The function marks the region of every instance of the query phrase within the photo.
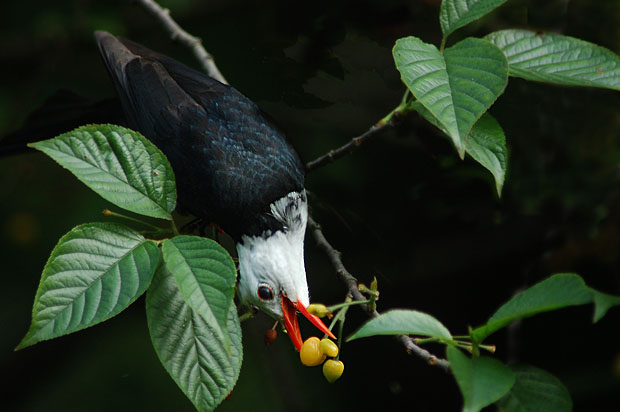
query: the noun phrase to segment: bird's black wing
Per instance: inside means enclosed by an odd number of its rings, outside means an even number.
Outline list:
[[[280,131],[265,118],[256,105],[232,87],[223,84],[174,60],[127,40],[119,39],[106,32],[97,32],[95,36],[102,55],[115,84],[131,127],[141,132],[166,154],[176,174],[180,206],[196,216],[214,220],[236,239],[243,234],[258,235],[264,231],[281,229],[281,224],[269,215],[269,204],[291,192],[303,190],[303,166],[297,154]]]

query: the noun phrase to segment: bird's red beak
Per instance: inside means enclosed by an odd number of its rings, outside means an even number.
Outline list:
[[[296,313],[298,310],[303,315],[322,332],[326,334],[331,338],[336,339],[334,335],[324,324],[319,317],[309,313],[301,302],[294,302],[284,295],[282,295],[281,302],[284,325],[293,343],[298,351],[300,350],[303,343],[297,318]]]

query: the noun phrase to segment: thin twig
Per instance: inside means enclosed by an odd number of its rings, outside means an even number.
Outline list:
[[[347,143],[339,148],[333,149],[316,159],[311,161],[306,164],[306,171],[309,172],[332,162],[352,152],[363,143],[381,134],[386,129],[392,127],[399,118],[399,117],[395,112],[395,115],[390,117],[389,121],[381,121],[374,125],[364,133],[358,136],[353,138]]]
[[[359,290],[358,286],[359,282],[345,267],[342,261],[340,252],[331,246],[325,237],[320,226],[310,216],[308,219],[308,227],[312,234],[319,248],[325,252],[340,279],[345,283],[351,296],[357,301],[368,300]],[[439,367],[448,373],[449,370],[449,361],[439,358],[414,343],[412,338],[406,335],[396,335],[397,340],[403,344],[407,351],[414,354],[424,360],[431,365]],[[372,318],[379,316],[379,312],[372,310],[366,305],[361,305],[366,307],[367,314]]]
[[[190,34],[180,27],[171,17],[169,9],[163,8],[153,0],[132,0],[143,8],[160,22],[170,35],[172,40],[180,43],[191,50],[199,62],[203,69],[210,77],[223,83],[228,84],[226,80],[220,72],[215,63],[213,58],[203,47],[201,39]]]

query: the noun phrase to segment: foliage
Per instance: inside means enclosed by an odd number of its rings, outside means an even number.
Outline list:
[[[505,30],[489,34],[483,39],[467,38],[450,47],[444,49],[448,36],[456,30],[483,16],[505,2],[494,0],[443,0],[439,17],[444,38],[439,49],[415,37],[408,37],[397,41],[393,51],[394,59],[403,81],[415,99],[409,100],[407,94],[395,112],[417,111],[451,138],[461,158],[467,153],[494,175],[499,195],[504,182],[507,154],[504,134],[500,124],[486,112],[505,89],[509,75],[531,80],[560,84],[620,89],[620,58],[611,51],[581,40],[556,34],[536,33],[525,30]],[[536,377],[545,381],[547,391],[543,392],[521,371],[517,386],[514,373],[499,361],[480,356],[480,345],[487,336],[516,320],[554,309],[594,302],[595,306],[594,320],[598,321],[611,305],[618,305],[618,299],[589,288],[579,276],[574,274],[557,274],[520,293],[497,310],[485,325],[470,331],[467,341],[453,340],[445,327],[428,315],[415,311],[391,311],[369,321],[347,340],[382,334],[407,334],[430,337],[424,341],[436,341],[448,344],[447,353],[451,368],[464,398],[464,411],[477,411],[501,399],[500,405],[504,411],[530,410],[532,404],[543,410],[571,410],[571,403],[562,384],[544,371],[535,372]],[[465,347],[475,356],[470,360],[457,347]],[[535,400],[521,406],[521,398]],[[556,397],[548,393],[561,394]]]
[[[176,203],[176,186],[172,170],[163,153],[137,132],[115,125],[90,125],[32,145],[54,159],[101,196],[120,207],[145,216],[156,217],[170,221],[170,229],[155,227],[139,232],[120,224],[91,223],[78,226],[61,238],[46,264],[34,302],[31,327],[17,349],[95,325],[122,312],[148,289],[146,301],[148,325],[154,347],[163,365],[186,395],[200,411],[213,410],[231,391],[239,375],[242,357],[241,333],[233,298],[236,279],[236,268],[228,252],[215,241],[194,236],[174,236],[177,230],[171,215]],[[163,235],[169,237],[161,241],[146,238]]]
[[[515,365],[510,367],[515,377],[515,381],[510,391],[503,396],[496,404],[502,410],[509,411],[528,412],[532,411],[559,412],[568,411],[572,410],[572,401],[569,393],[565,386],[555,377],[547,372],[538,368],[528,365]]]
[[[508,80],[508,64],[505,56],[497,47],[482,39],[468,38],[447,49],[440,51],[433,45],[414,37],[408,37],[397,41],[393,51],[395,61],[405,83],[413,95],[437,120],[452,140],[462,158],[465,152],[465,140],[476,122],[504,91]]]
[[[147,292],[146,303],[147,318],[151,340],[161,362],[178,385],[199,411],[212,410],[231,392],[238,378],[243,357],[240,326],[235,306],[231,305],[226,316],[227,339],[222,339],[222,333],[217,326],[211,324],[198,312],[193,310],[184,298],[175,279],[166,266],[161,266],[155,275],[152,285]]]
[[[43,340],[49,339],[79,330],[96,324],[118,314],[138,298],[147,288],[160,261],[160,254],[154,242],[146,239],[138,233],[121,225],[105,223],[92,223],[78,226],[62,237],[53,251],[44,269],[36,295],[33,310],[31,328],[17,348],[20,349]]]
[[[446,327],[437,320],[428,314],[411,310],[391,310],[369,321],[365,324],[356,332],[346,340],[350,341],[361,338],[378,335],[395,335],[402,334],[424,336],[430,337],[445,342],[452,342],[452,336]]]
[[[581,277],[575,274],[556,274],[519,293],[499,308],[489,319],[486,324],[470,331],[469,336],[451,338],[451,334],[440,322],[426,314],[417,311],[395,310],[387,312],[369,321],[347,339],[349,341],[362,337],[368,337],[378,335],[402,334],[431,337],[418,343],[439,342],[447,345],[447,355],[453,373],[464,397],[464,411],[477,411],[495,402],[505,411],[521,411],[534,410],[525,405],[522,410],[518,399],[529,399],[528,403],[542,410],[569,411],[571,406],[570,396],[560,381],[548,373],[531,366],[523,366],[517,369],[520,373],[517,380],[509,366],[489,357],[480,356],[480,348],[494,352],[495,347],[482,345],[483,340],[491,334],[517,320],[532,316],[536,314],[575,305],[595,303],[595,314],[600,313],[601,301],[596,299],[601,293],[585,285]],[[465,356],[457,347],[466,349],[475,356],[471,359]],[[535,383],[536,378],[544,381],[545,392]],[[613,299],[616,305],[620,304],[620,298],[607,295],[609,302]],[[601,318],[595,315],[595,322]],[[533,371],[528,375],[524,370]]]
[[[133,131],[109,125],[91,125],[80,128],[52,139],[31,144],[30,146],[43,152],[69,170],[79,179],[103,198],[124,209],[146,216],[171,220],[171,214],[176,204],[176,189],[173,171],[162,152],[141,135]]]
[[[500,196],[507,167],[507,150],[504,133],[498,122],[488,115],[487,110],[503,92],[510,76],[531,80],[564,85],[600,87],[620,90],[620,58],[615,53],[589,42],[558,34],[538,33],[526,30],[504,30],[488,34],[484,39],[467,38],[448,48],[444,48],[451,33],[488,13],[505,2],[496,0],[444,0],[441,5],[440,20],[443,36],[440,48],[414,37],[399,39],[393,49],[394,59],[403,81],[415,99],[408,99],[407,94],[401,105],[384,120],[388,119],[395,113],[416,111],[450,137],[462,159],[466,152],[493,174]]]
[[[458,349],[450,345],[447,349],[447,357],[450,362],[451,368],[464,399],[463,411],[466,412],[478,411],[498,400],[509,391],[514,384],[515,380],[514,373],[506,366],[499,361],[489,357],[481,356],[472,358],[468,358]]]

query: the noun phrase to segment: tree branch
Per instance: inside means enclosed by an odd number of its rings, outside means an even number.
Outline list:
[[[171,17],[169,9],[163,8],[153,0],[132,0],[144,9],[150,14],[157,19],[170,35],[171,39],[180,43],[191,50],[199,62],[202,68],[210,77],[223,83],[228,84],[226,80],[220,72],[215,63],[213,58],[205,49],[200,38],[193,36],[180,27]]]
[[[363,143],[381,134],[382,131],[393,126],[399,119],[399,115],[396,111],[387,121],[381,120],[364,133],[358,136],[353,138],[347,143],[339,148],[333,149],[316,159],[307,163],[306,164],[306,171],[310,172],[316,169],[332,162],[352,152]]]
[[[325,237],[321,228],[315,220],[308,216],[308,227],[312,234],[319,248],[325,252],[340,279],[345,283],[353,299],[357,301],[368,300],[360,291],[358,287],[359,283],[357,279],[346,269],[342,261],[340,252],[331,246]],[[412,338],[406,335],[397,335],[396,338],[406,349],[408,353],[412,353],[424,360],[430,365],[437,366],[448,373],[450,366],[447,360],[439,358],[417,345]],[[379,312],[370,308],[368,305],[365,305],[366,312],[372,318],[379,316]]]

